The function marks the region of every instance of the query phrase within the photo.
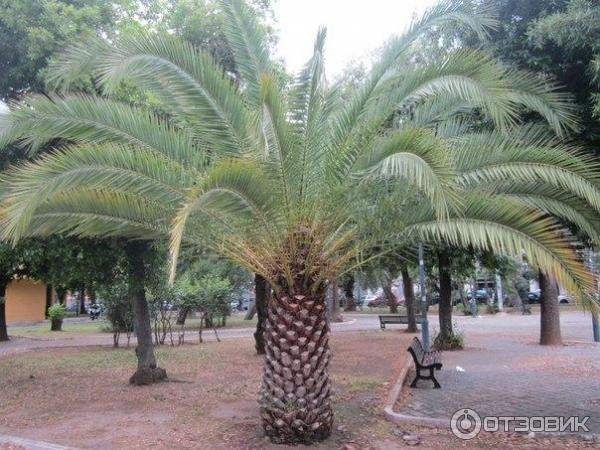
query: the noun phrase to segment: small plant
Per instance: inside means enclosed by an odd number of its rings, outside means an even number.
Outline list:
[[[64,317],[67,315],[67,311],[63,304],[56,304],[51,306],[48,310],[48,315],[51,321],[51,331],[62,331],[62,325]]]
[[[499,311],[498,307],[496,303],[492,302],[487,305],[486,310],[487,314],[491,314],[492,315],[498,313]]]
[[[433,339],[433,345],[432,345],[435,350],[445,351],[452,350],[462,350],[464,347],[464,333],[460,330],[456,330],[456,324],[453,325],[454,330],[443,340],[440,332],[437,332]]]

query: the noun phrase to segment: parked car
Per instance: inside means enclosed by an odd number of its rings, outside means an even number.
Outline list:
[[[538,290],[531,291],[527,294],[528,300],[530,304],[536,303],[540,303],[542,298],[541,291],[540,289],[536,289]],[[562,294],[561,294],[559,295],[558,296],[558,302],[561,304],[567,304],[571,303],[572,299],[566,295]]]
[[[486,289],[478,289],[474,291],[474,295],[476,302],[481,303],[487,303],[492,296],[490,294]],[[473,297],[473,291],[470,291],[467,296],[468,300],[471,300]]]

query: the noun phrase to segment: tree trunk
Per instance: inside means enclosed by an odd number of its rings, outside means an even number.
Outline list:
[[[353,289],[354,291],[354,285],[355,281],[353,276],[348,276],[347,280],[344,282],[343,289],[345,294],[345,298],[346,302],[345,311],[356,311],[356,304],[354,298]]]
[[[265,339],[264,332],[267,313],[269,292],[269,287],[265,279],[260,274],[255,274],[254,284],[255,282],[255,304],[257,316],[257,321],[256,330],[254,333],[255,343],[255,347],[257,354],[265,354]]]
[[[167,375],[165,370],[157,366],[156,360],[153,349],[152,330],[148,305],[145,296],[145,274],[144,257],[147,250],[147,244],[139,241],[129,241],[126,246],[126,251],[128,262],[129,281],[128,288],[128,295],[133,305],[135,329],[137,337],[136,355],[138,360],[137,371],[130,377],[129,383],[137,385],[146,385],[166,379]]]
[[[256,297],[253,305],[249,308],[244,317],[244,320],[252,320],[256,314],[257,312],[256,301]]]
[[[335,280],[330,284],[331,291],[332,305],[332,309],[331,320],[334,322],[343,322],[343,317],[340,312],[340,305],[338,293],[338,288],[337,281]]]
[[[393,292],[392,285],[392,281],[390,276],[386,274],[384,285],[382,286],[384,294],[386,298],[389,308],[390,313],[394,314],[398,313],[397,301],[396,297]]]
[[[561,334],[558,295],[558,291],[556,283],[554,279],[545,275],[541,270],[539,273],[539,282],[541,293],[541,317],[540,345],[563,345]]]
[[[416,310],[415,306],[416,301],[414,293],[414,288],[412,280],[406,267],[403,267],[401,273],[402,275],[403,289],[405,300],[405,306],[407,311],[408,321],[407,333],[415,333],[418,331],[417,327],[416,314]]]
[[[294,296],[281,287],[274,286],[274,292],[269,301],[265,333],[266,343],[265,366],[261,391],[261,415],[266,434],[276,443],[296,444],[301,443],[308,444],[325,439],[331,434],[333,420],[328,365],[330,359],[329,340],[329,329],[326,316],[326,286],[322,285],[317,288],[296,288]]]
[[[5,295],[6,291],[6,285],[2,285],[0,288],[0,341],[8,341],[9,339],[7,331],[6,316],[6,299]]]
[[[45,308],[45,316],[48,317],[48,310],[52,304],[52,292],[53,290],[51,285],[47,283],[46,287],[45,300],[46,301]]]
[[[189,307],[183,307],[179,310],[176,322],[177,325],[185,325],[185,322],[189,313],[190,309]]]
[[[453,335],[452,322],[452,283],[449,268],[449,261],[448,254],[444,251],[440,251],[438,254],[439,280],[440,289],[439,292],[440,296],[439,303],[439,324],[440,326],[439,343],[442,347],[449,342],[449,338]]]
[[[85,288],[83,285],[80,290],[80,299],[79,310],[79,314],[86,314],[85,303]]]

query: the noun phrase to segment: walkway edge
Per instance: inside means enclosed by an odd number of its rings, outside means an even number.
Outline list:
[[[405,379],[412,364],[412,359],[408,353],[403,366],[393,387],[390,391],[384,407],[384,413],[387,419],[396,424],[407,424],[430,427],[444,427],[449,425],[449,421],[447,420],[425,417],[421,417],[405,415],[394,411],[393,409],[402,391]]]
[[[10,444],[22,446],[28,450],[77,450],[76,448],[59,445],[40,441],[36,441],[27,439],[4,435],[0,435],[0,444]]]

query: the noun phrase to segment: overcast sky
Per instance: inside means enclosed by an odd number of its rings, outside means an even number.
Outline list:
[[[279,35],[278,53],[286,62],[288,69],[296,72],[311,55],[315,35],[319,25],[327,26],[328,34],[326,44],[326,75],[331,79],[340,74],[346,65],[352,60],[363,60],[368,61],[369,55],[392,35],[401,33],[410,22],[415,13],[419,14],[429,6],[435,4],[437,0],[276,0],[275,5],[275,13]]]

